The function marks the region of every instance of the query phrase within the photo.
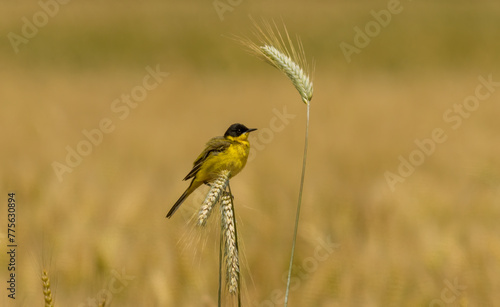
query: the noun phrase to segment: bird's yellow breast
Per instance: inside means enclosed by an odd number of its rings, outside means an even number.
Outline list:
[[[249,153],[250,145],[246,139],[243,140],[234,138],[235,139],[231,139],[231,145],[225,150],[215,155],[209,156],[206,160],[196,176],[198,180],[205,181],[210,181],[215,179],[220,173],[220,171],[226,169],[230,171],[230,177],[234,176],[242,170],[246,164]]]

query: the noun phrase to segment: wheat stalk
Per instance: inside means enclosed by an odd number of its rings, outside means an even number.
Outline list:
[[[210,214],[213,207],[218,201],[221,194],[225,189],[229,181],[230,170],[222,170],[216,180],[212,184],[210,189],[199,211],[198,216],[198,220],[197,222],[198,226],[204,226]]]
[[[232,200],[232,196],[229,192],[225,192],[221,199],[221,204],[220,208],[221,212],[221,226],[223,234],[224,253],[226,266],[226,281],[228,285],[229,293],[233,294],[238,291],[239,277],[239,259],[237,242],[235,217],[234,216]]]
[[[295,47],[284,24],[283,26],[285,35],[281,35],[280,31],[276,24],[263,21],[263,27],[260,27],[254,20],[254,25],[256,29],[254,33],[259,43],[255,43],[248,38],[244,39],[237,39],[252,52],[285,74],[290,79],[297,90],[306,106],[306,123],[304,149],[302,168],[295,222],[292,243],[292,247],[285,295],[284,306],[287,306],[289,294],[291,278],[300,214],[305,175],[307,157],[309,126],[310,102],[313,96],[313,84],[311,80],[303,46],[300,39],[297,37],[298,51]]]
[[[53,307],[53,301],[51,289],[50,280],[47,271],[43,268],[41,277],[43,289],[45,307]]]

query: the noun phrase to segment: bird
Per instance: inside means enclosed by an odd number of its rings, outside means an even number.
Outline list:
[[[189,186],[172,207],[165,217],[171,217],[190,194],[203,184],[210,185],[211,182],[217,179],[222,170],[228,170],[230,173],[228,180],[238,174],[244,167],[247,161],[250,149],[250,144],[248,140],[249,133],[258,129],[255,128],[247,128],[244,124],[236,123],[230,126],[226,131],[223,136],[218,136],[211,139],[206,143],[206,147],[194,161],[192,170],[185,176],[184,181],[193,178]]]

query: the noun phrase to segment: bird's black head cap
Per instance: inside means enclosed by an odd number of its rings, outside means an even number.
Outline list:
[[[230,136],[233,137],[238,137],[243,134],[247,132],[250,132],[255,130],[257,129],[250,129],[243,125],[238,123],[236,123],[232,125],[225,131],[224,137]]]

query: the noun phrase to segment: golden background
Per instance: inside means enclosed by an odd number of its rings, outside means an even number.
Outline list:
[[[290,306],[498,306],[500,282],[500,123],[500,86],[479,93],[489,95],[464,116],[457,128],[444,114],[458,116],[453,109],[475,94],[481,77],[500,82],[500,5],[495,1],[231,1],[231,9],[219,16],[212,1],[74,1],[59,5],[45,21],[38,1],[2,2],[0,58],[1,201],[0,228],[2,251],[7,250],[7,192],[17,193],[17,300],[8,299],[6,289],[8,254],[1,252],[2,306],[40,306],[43,302],[40,269],[48,269],[57,306],[92,306],[92,300],[106,294],[113,306],[217,306],[218,254],[217,217],[206,230],[198,230],[188,221],[200,205],[200,197],[191,197],[169,221],[164,216],[189,183],[181,182],[208,138],[222,134],[231,123],[239,122],[257,129],[253,146],[258,149],[243,172],[232,180],[242,253],[243,306],[282,306],[300,177],[305,125],[305,106],[287,78],[275,69],[248,54],[230,37],[251,34],[251,17],[285,22],[291,34],[301,36],[308,59],[315,62],[308,161]],[[112,121],[113,127],[81,162],[59,180],[52,166],[55,161],[66,165],[67,147],[74,149],[86,138],[82,131],[97,129],[105,117]],[[122,120],[112,109],[113,102],[142,85],[149,67],[169,74]],[[390,4],[400,9],[348,62],[340,47],[342,42],[354,45],[355,27],[362,29],[375,19],[371,11],[387,10]],[[397,174],[401,159],[418,158],[416,141],[431,138],[434,130],[440,128],[447,137],[391,190],[385,172]],[[25,20],[33,21],[34,15],[42,25],[26,42],[13,47],[9,33],[21,35]]]

